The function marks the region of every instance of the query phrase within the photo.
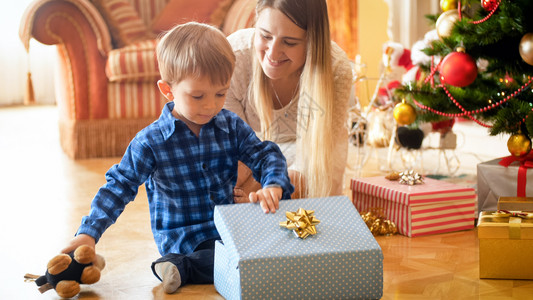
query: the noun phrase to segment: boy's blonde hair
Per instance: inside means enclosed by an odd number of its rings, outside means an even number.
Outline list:
[[[189,76],[196,78],[208,76],[210,80],[213,84],[226,84],[231,78],[235,64],[235,56],[231,46],[222,32],[211,25],[194,22],[190,22],[185,24],[177,25],[162,36],[157,45],[156,52],[161,79],[171,85],[179,82]]]
[[[333,168],[332,159],[333,147],[336,142],[331,132],[333,133],[335,88],[333,78],[330,32],[326,0],[259,0],[256,7],[256,17],[266,8],[273,8],[282,12],[298,26],[306,31],[307,37],[307,48],[306,59],[299,82],[299,103],[297,127],[297,159],[303,167],[302,173],[306,184],[302,197],[322,197],[331,195],[333,182]],[[269,80],[263,71],[259,62],[256,58],[253,63],[254,78],[250,88],[250,92],[261,121],[261,129],[264,137],[270,140],[272,127],[272,104]],[[310,109],[314,107],[319,109],[320,113],[311,114]]]

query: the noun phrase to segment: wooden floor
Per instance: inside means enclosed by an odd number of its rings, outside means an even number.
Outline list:
[[[0,196],[2,207],[0,211],[0,267],[0,299],[59,299],[53,290],[41,295],[34,284],[23,280],[24,273],[43,274],[47,263],[70,239],[79,225],[81,217],[88,212],[92,198],[97,190],[104,182],[104,173],[118,158],[73,161],[67,158],[59,148],[57,122],[57,109],[52,106],[21,108],[0,108]],[[384,282],[383,299],[533,299],[533,281],[507,280],[479,280],[478,275],[478,242],[475,229],[468,231],[414,238],[409,238],[402,236],[376,237],[384,253]],[[139,196],[125,211],[116,223],[106,232],[97,246],[97,252],[106,257],[107,265],[100,282],[83,288],[79,299],[222,299],[212,285],[194,285],[182,287],[175,295],[165,295],[158,280],[151,274],[150,263],[159,257],[150,230],[146,195],[142,187]]]

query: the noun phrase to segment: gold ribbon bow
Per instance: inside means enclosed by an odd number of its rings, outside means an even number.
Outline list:
[[[531,222],[533,218],[533,213],[519,212],[513,212],[505,210],[499,210],[496,212],[494,212],[489,215],[483,215],[482,217],[485,221],[492,222],[508,222],[509,226],[509,239],[521,239],[521,228],[522,220],[525,219],[527,223]]]
[[[496,212],[491,214],[496,217],[502,217],[506,218],[515,217],[525,219],[533,218],[533,213],[531,213],[516,211],[499,210]]]
[[[307,210],[300,208],[295,212],[286,212],[287,220],[279,223],[281,227],[284,227],[288,229],[293,231],[296,236],[302,239],[304,239],[310,235],[316,234],[317,232],[315,225],[319,224],[321,222],[314,217],[314,210]]]
[[[382,209],[372,209],[368,212],[363,212],[360,214],[363,220],[371,232],[374,236],[379,235],[393,235],[397,233],[397,227],[393,221],[385,219],[379,211]]]

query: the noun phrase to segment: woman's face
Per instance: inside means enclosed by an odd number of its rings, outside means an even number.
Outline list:
[[[306,48],[307,44],[306,31],[294,24],[290,19],[277,9],[265,8],[259,13],[256,25],[256,31],[254,41],[255,50],[264,72],[270,79],[275,80],[288,78],[294,75],[299,76],[300,72],[304,65],[306,58]]]

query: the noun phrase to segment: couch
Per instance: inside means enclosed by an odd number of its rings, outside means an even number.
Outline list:
[[[36,0],[28,6],[21,20],[19,36],[28,51],[31,37],[46,45],[56,45],[59,56],[59,74],[56,80],[56,100],[59,110],[59,133],[61,146],[66,154],[74,159],[121,156],[132,138],[141,129],[157,119],[165,102],[156,85],[159,75],[155,55],[156,37],[176,24],[192,21],[206,22],[218,27],[227,35],[240,28],[252,26],[255,0],[50,0]]]

